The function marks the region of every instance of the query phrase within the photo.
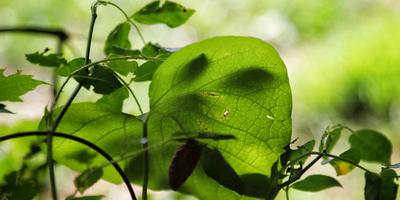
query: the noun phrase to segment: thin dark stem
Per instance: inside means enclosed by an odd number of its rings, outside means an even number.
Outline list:
[[[47,144],[47,159],[49,168],[50,180],[52,194],[53,200],[57,200],[57,192],[55,176],[54,170],[53,149],[52,142],[53,144],[52,138],[53,134],[56,130],[63,117],[79,92],[82,86],[80,83],[75,89],[73,93],[68,100],[55,120],[50,131],[48,131]],[[85,64],[88,64],[90,61],[90,50],[92,37],[95,23],[97,16],[96,11],[97,3],[95,3],[91,8],[92,15],[90,24],[87,44],[85,58]],[[52,116],[52,113],[49,115]]]
[[[148,140],[147,125],[147,121],[146,121],[143,126],[143,148],[145,149],[144,153],[143,157],[144,156],[144,177],[142,188],[142,198],[143,200],[147,200],[147,193],[149,174],[149,152],[147,148],[148,146]]]
[[[96,145],[84,139],[77,137],[76,136],[63,133],[59,133],[55,132],[54,131],[53,136],[67,139],[75,141],[85,145],[96,151],[109,161],[117,171],[123,180],[133,200],[137,200],[133,189],[131,183],[130,185],[129,179],[117,162],[115,162],[113,158],[107,153],[102,149]],[[0,137],[0,142],[6,141],[6,140],[24,137],[33,136],[47,136],[48,133],[45,131],[33,131],[31,132],[22,132],[11,134],[4,136]]]
[[[314,152],[310,152],[310,155],[318,155],[325,156],[340,160],[348,163],[355,166],[360,169],[361,169],[366,172],[372,173],[371,171],[360,165],[350,160],[334,155],[326,153]]]

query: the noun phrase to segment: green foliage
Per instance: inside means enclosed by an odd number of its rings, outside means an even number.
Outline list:
[[[148,133],[150,134],[150,145],[165,141],[172,136],[191,136],[191,134],[208,132],[212,133],[229,134],[235,136],[237,140],[209,141],[204,141],[207,145],[216,149],[221,152],[222,156],[236,172],[240,176],[248,174],[258,174],[262,176],[269,176],[273,164],[277,161],[285,146],[289,143],[291,126],[290,114],[291,106],[291,96],[285,68],[277,53],[271,46],[257,39],[242,37],[218,37],[191,45],[171,55],[157,70],[153,77],[150,89],[150,113],[147,120]],[[207,177],[201,169],[197,168],[182,187],[182,192],[193,194],[202,199],[216,199],[216,192],[220,197],[231,198],[238,198],[238,194],[227,189]],[[168,188],[165,178],[170,161],[178,145],[171,143],[160,149],[150,150],[150,187],[155,189]],[[139,158],[132,162],[132,171],[140,171],[142,160]],[[143,178],[138,174],[133,174],[133,180],[139,180]],[[257,54],[252,54],[253,50],[257,50]],[[261,59],[268,56],[269,60]]]
[[[355,167],[354,165],[348,162],[338,159],[336,159],[336,158],[329,162],[334,167],[336,172],[338,176],[347,174],[348,173],[352,171]],[[360,152],[356,149],[350,149],[346,151],[339,155],[340,158],[350,161],[356,164],[358,164],[360,161]]]
[[[359,130],[354,133],[350,136],[349,141],[351,145],[351,148],[360,152],[360,156],[361,160],[372,162],[378,162],[382,164],[386,164],[386,165],[390,164],[390,159],[392,151],[392,144],[383,134],[376,131],[370,130]]]
[[[13,171],[5,176],[4,178],[5,182],[1,185],[0,186],[0,195],[1,199],[20,200],[29,200],[34,198],[40,191],[40,187],[37,182],[33,179],[20,177],[17,171]]]
[[[26,59],[33,64],[35,64],[46,67],[58,67],[61,65],[66,64],[67,61],[63,58],[62,54],[58,53],[54,53],[48,54],[46,53],[50,50],[49,49],[45,49],[42,53],[37,52],[30,54],[26,54]]]
[[[79,192],[82,193],[94,184],[101,178],[103,174],[103,170],[100,168],[89,168],[78,176],[78,177],[75,178],[74,183]]]
[[[141,149],[141,144],[140,142],[142,130],[142,122],[138,119],[131,115],[93,103],[73,103],[66,113],[57,131],[71,134],[85,139],[99,146],[112,156],[122,156],[130,152],[134,152]],[[56,161],[73,169],[82,172],[88,168],[88,163],[82,163],[79,157],[84,151],[87,154],[95,154],[89,148],[81,144],[62,139],[54,138],[54,145],[54,157]],[[104,174],[103,178],[114,183],[118,183],[121,181],[114,169],[106,166],[103,170]],[[91,167],[100,166],[108,162],[97,154],[89,164]],[[55,116],[59,113],[61,108],[54,110]],[[40,127],[45,128],[43,119]],[[123,166],[125,162],[123,161],[119,163]]]
[[[123,86],[115,75],[112,70],[103,66],[99,65],[95,65],[93,69],[92,73],[90,77],[87,81],[88,82],[94,87],[93,91],[99,94],[109,94],[121,87]]]
[[[193,9],[189,9],[170,1],[164,1],[163,3],[160,1],[154,1],[143,8],[132,16],[133,19],[138,22],[144,24],[156,24],[160,23],[165,24],[170,27],[174,28],[179,26],[186,22],[189,18],[195,12]]]
[[[397,175],[395,171],[391,169],[385,169],[380,173],[382,174],[378,174],[367,172],[365,174],[365,180],[366,182],[364,190],[365,194],[365,200],[395,200],[396,198],[397,193],[398,189],[398,184],[395,183],[395,180]]]
[[[309,154],[313,149],[315,145],[315,140],[312,140],[303,145],[298,147],[296,150],[287,150],[287,152],[285,152],[289,154],[289,160],[287,161],[294,162],[292,165],[297,164],[303,165],[308,157]]]
[[[108,55],[112,53],[114,53],[114,47],[128,48],[128,50],[131,46],[131,44],[129,40],[129,34],[131,26],[128,22],[123,22],[125,23],[118,24],[111,32],[108,36],[104,47],[104,51],[106,55]]]
[[[21,102],[20,96],[32,90],[39,85],[45,83],[42,81],[36,80],[32,78],[34,76],[30,75],[23,75],[22,76],[21,71],[17,71],[17,73],[7,76],[4,75],[4,69],[0,69],[0,101],[13,101],[13,102],[17,101]]]
[[[337,142],[340,138],[343,127],[339,125],[336,126],[327,128],[322,136],[320,143],[319,150],[321,152],[325,152],[330,153]]]
[[[292,185],[291,187],[298,190],[313,192],[319,191],[332,187],[342,187],[340,183],[335,179],[329,176],[321,175],[310,175],[304,179]]]
[[[101,195],[93,195],[91,196],[74,197],[67,197],[66,200],[100,200],[104,197]]]
[[[81,67],[85,65],[85,58],[76,58],[63,65],[61,65],[61,67],[57,69],[57,74],[61,76],[69,76],[73,74],[75,80],[81,84],[86,88],[90,88],[90,83],[88,83],[86,77],[88,76],[89,72],[87,69],[82,69],[78,71],[77,70],[81,68]]]

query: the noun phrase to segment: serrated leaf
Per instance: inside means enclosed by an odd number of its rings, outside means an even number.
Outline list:
[[[271,168],[277,161],[290,141],[291,133],[291,95],[285,66],[276,51],[269,45],[261,40],[245,37],[217,37],[190,45],[174,53],[158,68],[153,77],[150,89],[150,112],[147,120],[150,145],[165,141],[179,133],[181,137],[192,137],[184,133],[199,133],[203,132],[220,133],[229,133],[238,139],[217,141],[211,140],[202,140],[208,147],[217,149],[239,176],[246,174],[259,174],[266,177],[270,176]],[[195,169],[192,175],[188,178],[180,191],[194,195],[201,199],[239,199],[240,195],[220,185],[201,170]],[[149,187],[155,189],[168,188],[164,177],[168,170],[168,164],[174,153],[178,143],[170,143],[159,150],[155,149],[150,150],[150,174]],[[140,171],[142,160],[138,158],[132,165],[131,171]],[[132,174],[133,180],[139,181],[142,177],[136,174]]]
[[[360,152],[360,156],[361,160],[372,162],[378,162],[382,164],[390,164],[390,159],[392,151],[392,144],[383,134],[376,131],[370,130],[359,130],[352,134],[349,139],[350,144],[352,149],[358,150]]]
[[[123,156],[128,153],[137,151],[142,149],[142,145],[140,141],[142,137],[142,122],[134,116],[120,112],[92,103],[77,103],[70,106],[59,126],[57,132],[67,133],[87,140],[97,145],[110,155],[114,157],[119,156]],[[86,170],[88,166],[87,163],[81,161],[81,159],[77,159],[76,155],[85,151],[89,151],[91,155],[93,151],[86,146],[75,142],[59,138],[54,138],[54,158],[57,162],[66,166],[74,170],[82,172]],[[120,183],[122,180],[115,170],[110,165],[102,169],[104,173],[103,178],[114,183]],[[90,163],[91,166],[100,166],[109,162],[97,153]],[[42,119],[40,129],[45,131],[44,119]],[[61,106],[54,111],[55,117],[61,110]],[[119,162],[123,169],[126,161]]]
[[[304,179],[297,182],[292,185],[291,188],[304,191],[315,192],[323,190],[328,188],[335,187],[342,187],[340,183],[335,179],[329,176],[321,175],[310,175]]]
[[[122,87],[123,86],[118,79],[113,73],[113,71],[108,68],[104,67],[100,65],[95,65],[94,67],[91,76],[85,81],[94,87],[93,91],[99,94],[109,94]]]
[[[179,189],[180,187],[192,173],[196,166],[200,158],[202,150],[202,146],[196,142],[188,140],[184,145],[179,146],[172,159],[168,172],[169,184],[172,189],[175,190]]]
[[[139,69],[135,72],[135,76],[134,80],[137,82],[148,81],[152,80],[152,77],[154,73],[157,69],[161,63],[162,62],[154,61],[147,61],[139,67]]]
[[[37,86],[41,84],[46,84],[42,81],[36,80],[32,78],[34,76],[30,75],[23,75],[22,76],[21,71],[18,71],[14,74],[7,76],[4,75],[4,73],[5,69],[0,69],[0,101],[4,101],[21,102],[20,96],[21,96],[37,87]]]
[[[5,113],[14,114],[14,113],[7,109],[6,110],[6,105],[2,104],[0,104],[0,113]]]
[[[310,140],[312,141],[309,141],[305,144],[301,146],[300,146],[295,150],[291,150],[289,157],[289,161],[293,162],[296,161],[296,162],[292,164],[301,164],[301,165],[305,163],[305,162],[309,156],[304,156],[310,153],[313,149],[315,145],[315,140]]]
[[[36,52],[31,54],[27,54],[25,55],[27,60],[33,64],[35,64],[46,67],[58,67],[62,65],[67,63],[67,62],[63,57],[61,53],[53,53],[47,54],[48,50],[47,48],[45,51],[41,52],[42,53]]]
[[[143,24],[165,24],[172,28],[177,27],[185,23],[189,18],[195,11],[191,9],[186,8],[176,3],[170,1],[166,1],[162,4],[161,1],[155,1],[148,4],[140,10],[131,17],[136,21]]]
[[[398,185],[393,181],[397,178],[394,177],[397,176],[397,175],[395,171],[391,169],[387,169],[383,171],[382,171],[380,175],[378,174],[367,172],[365,174],[365,180],[364,195],[366,200],[395,200],[396,198],[397,193],[398,189]]]
[[[336,144],[340,137],[343,129],[343,127],[339,125],[338,126],[330,127],[327,128],[324,133],[322,137],[320,142],[319,151],[322,152],[330,153]]]
[[[131,46],[131,44],[129,40],[129,34],[131,26],[128,22],[124,22],[124,23],[119,24],[111,31],[106,40],[105,46],[104,47],[104,51],[106,55],[108,55],[112,53],[116,53],[112,50],[116,49],[113,47],[120,47],[129,49]]]
[[[75,178],[74,182],[75,186],[77,189],[81,194],[94,184],[102,177],[103,173],[103,172],[102,168],[90,168],[88,169]]]
[[[331,161],[330,162],[330,163],[334,168],[337,174],[337,176],[344,175],[352,171],[355,167],[355,166],[345,161],[338,159],[337,160],[336,158]],[[354,149],[349,149],[338,156],[340,157],[347,160],[351,161],[356,164],[358,164],[360,161],[360,153],[358,150]]]

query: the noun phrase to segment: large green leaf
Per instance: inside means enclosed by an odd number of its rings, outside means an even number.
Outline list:
[[[44,82],[37,80],[33,79],[31,75],[22,75],[20,70],[14,74],[7,76],[3,74],[5,69],[0,69],[0,101],[6,101],[21,102],[20,96],[32,90],[36,87],[41,84],[44,84]]]
[[[119,112],[114,109],[107,109],[103,106],[92,103],[73,103],[66,113],[59,126],[56,132],[68,133],[88,140],[100,147],[112,156],[122,156],[128,153],[140,150],[142,146],[140,142],[142,131],[142,122],[134,116]],[[54,157],[56,161],[73,169],[79,171],[84,171],[89,167],[94,167],[99,166],[107,162],[105,159],[84,145],[68,140],[58,138],[54,138]],[[104,170],[103,178],[112,182],[117,183],[122,182],[118,175],[112,167],[108,166]],[[90,162],[82,162],[81,155],[90,155]],[[55,117],[59,113],[60,108],[55,110]],[[120,162],[123,168],[125,162]]]
[[[378,162],[384,164],[390,164],[390,159],[392,151],[392,144],[383,134],[376,131],[370,130],[359,130],[350,136],[349,141],[351,145],[351,148],[356,150],[360,152],[360,156],[361,160],[373,162]]]
[[[268,44],[258,39],[246,37],[216,37],[188,46],[170,56],[158,69],[155,73],[150,88],[150,112],[147,123],[150,144],[156,143],[167,140],[172,136],[181,135],[188,136],[202,132],[229,134],[236,136],[235,140],[210,141],[206,143],[220,152],[223,157],[239,176],[250,174],[270,175],[271,168],[289,143],[291,135],[291,94],[286,69],[277,52]],[[193,194],[202,199],[221,199],[239,198],[239,195],[217,184],[217,182],[206,176],[201,168],[196,168],[193,175],[185,182],[180,191]],[[156,189],[161,189],[167,186],[166,177],[169,163],[179,143],[170,143],[159,150],[150,151],[150,187]],[[139,170],[140,166],[131,168]]]
[[[162,4],[161,1],[154,1],[143,8],[132,16],[133,19],[140,23],[147,24],[155,24],[162,23],[172,28],[179,26],[186,22],[191,15],[195,12],[193,9],[188,9],[180,5],[170,1],[166,1]]]
[[[384,169],[379,176],[379,174],[378,174],[367,172],[365,174],[365,179],[366,183],[364,189],[365,200],[395,200],[396,198],[397,193],[398,189],[398,185],[395,181],[397,175],[395,171],[391,169]]]

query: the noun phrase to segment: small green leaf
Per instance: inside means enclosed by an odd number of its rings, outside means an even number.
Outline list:
[[[76,58],[63,65],[59,68],[57,70],[57,74],[61,76],[68,76],[72,74],[72,73],[80,68],[85,65],[85,58]],[[88,69],[83,69],[81,70],[80,70],[74,74],[74,79],[88,89],[90,88],[90,83],[88,83],[86,78],[83,78],[89,75],[87,74],[89,73]]]
[[[391,169],[384,169],[379,176],[379,174],[378,174],[367,172],[365,174],[365,179],[366,183],[364,189],[365,200],[395,200],[396,198],[397,193],[398,189],[398,185],[393,181],[395,180],[397,175],[395,171]]]
[[[332,187],[342,187],[340,183],[335,179],[329,176],[321,175],[310,175],[304,179],[297,182],[292,185],[291,187],[295,189],[304,191],[315,192],[323,190]]]
[[[79,176],[75,178],[74,183],[76,187],[81,194],[87,189],[93,185],[103,176],[103,172],[102,168],[89,168],[89,169],[80,174]]]
[[[201,159],[202,165],[204,171],[207,175],[212,178],[220,184],[238,193],[239,194],[243,194],[245,188],[244,184],[239,176],[231,166],[226,161],[218,150],[206,148],[204,148],[203,154]]]
[[[75,197],[71,196],[66,198],[66,200],[100,200],[104,197],[101,195],[94,195],[92,196],[87,196]]]
[[[134,79],[136,82],[149,81],[151,80],[154,73],[158,67],[161,63],[161,62],[152,61],[148,61],[141,65],[138,70],[137,70],[135,74],[136,76]]]
[[[156,44],[148,43],[143,47],[142,51],[142,55],[146,57],[157,57],[162,59],[166,59],[171,53],[162,47]]]
[[[118,79],[113,73],[113,71],[108,68],[104,67],[100,65],[95,65],[93,69],[92,75],[86,80],[94,87],[93,91],[99,94],[109,94],[121,87],[123,86]]]
[[[328,127],[325,131],[321,139],[319,150],[321,152],[325,151],[326,153],[330,153],[331,151],[334,147],[339,139],[340,138],[343,127],[339,125],[332,127]]]
[[[67,62],[63,57],[61,53],[56,53],[46,54],[48,51],[48,49],[47,49],[41,53],[37,52],[30,54],[26,54],[26,59],[33,64],[37,64],[41,66],[48,67],[58,67],[63,64],[66,64]]]
[[[96,102],[96,104],[101,105],[107,108],[112,109],[116,111],[122,111],[123,104],[124,100],[128,98],[129,96],[128,90],[124,87],[120,87],[120,88],[116,90],[109,94],[105,95]]]
[[[192,173],[196,166],[200,158],[202,147],[197,142],[193,141],[188,141],[179,147],[175,153],[173,158],[170,164],[168,174],[170,187],[174,190],[178,190],[180,187]]]
[[[390,158],[392,151],[392,146],[390,142],[383,134],[376,131],[370,130],[359,130],[350,136],[349,141],[351,145],[351,148],[355,149],[359,151],[361,160],[373,162],[378,162],[382,164],[390,164]]]
[[[15,114],[9,110],[5,108],[7,106],[3,104],[0,104],[0,113],[4,113]]]
[[[291,150],[291,152],[289,156],[289,161],[296,161],[296,165],[297,163],[301,164],[304,164],[306,160],[309,156],[304,156],[310,153],[313,149],[315,145],[315,140],[312,140],[303,145],[298,147],[296,150]],[[293,164],[295,164],[294,162]],[[304,158],[301,158],[302,157]]]
[[[3,74],[5,69],[0,69],[0,101],[6,101],[21,102],[20,96],[32,90],[37,86],[41,84],[45,84],[44,82],[37,80],[33,79],[31,75],[23,75],[22,76],[21,71],[17,71],[17,73],[7,76],[3,76],[5,75]]]
[[[138,22],[144,24],[157,24],[161,23],[166,25],[172,28],[177,27],[181,25],[187,21],[191,15],[195,12],[193,9],[189,9],[170,1],[165,1],[162,5],[161,1],[155,1],[150,3],[140,10],[131,17]]]
[[[334,168],[337,174],[337,176],[344,175],[352,171],[355,167],[355,166],[347,162],[334,158],[330,163]],[[354,149],[349,149],[338,156],[340,157],[353,162],[354,163],[358,164],[360,161],[360,153],[358,150]]]
[[[134,74],[137,69],[138,69],[138,65],[136,61],[120,60],[111,60],[113,61],[109,61],[107,65],[113,70],[118,73],[123,75],[126,76],[130,73]],[[111,57],[112,59],[112,56]]]
[[[114,47],[130,48],[131,44],[129,40],[129,34],[131,26],[128,22],[124,22],[124,23],[119,24],[112,30],[108,36],[104,47],[104,51],[106,55],[108,55],[112,53],[114,53]]]

